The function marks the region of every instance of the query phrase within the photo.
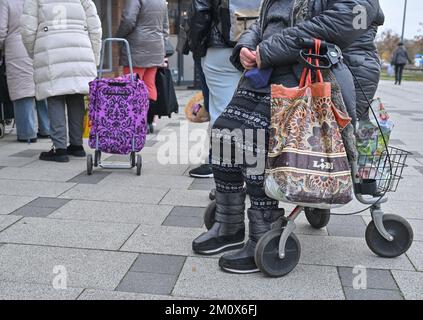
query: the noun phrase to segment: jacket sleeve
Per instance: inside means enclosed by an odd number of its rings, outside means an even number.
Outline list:
[[[97,67],[100,63],[100,59],[102,39],[102,31],[101,22],[97,12],[96,6],[92,0],[80,0],[83,6],[86,13],[88,30],[90,39],[95,57]]]
[[[271,36],[260,44],[260,54],[263,68],[281,65],[295,64],[301,48],[296,44],[297,37],[316,38],[338,45],[342,49],[347,48],[364,33],[365,33],[376,17],[378,5],[376,0],[330,0],[326,9],[316,16],[293,27],[287,28]],[[361,21],[360,17],[367,18],[366,21]]]
[[[247,48],[251,50],[255,51],[257,47],[261,41],[261,25],[259,19],[253,24],[251,25],[249,29],[244,32],[241,36],[233,51],[231,58],[232,63],[238,70],[243,71],[243,67],[240,61],[240,52],[243,47]]]
[[[39,23],[38,10],[38,0],[25,0],[23,14],[21,18],[21,34],[24,46],[27,50],[29,56],[32,60],[34,57],[34,49],[37,31]]]
[[[138,16],[141,9],[141,4],[140,0],[125,0],[125,6],[122,14],[121,21],[120,25],[116,34],[116,37],[122,38],[126,38],[136,27],[137,21]]]
[[[164,42],[169,41],[169,18],[167,6],[164,13],[163,26],[163,30]]]
[[[201,46],[208,34],[210,30],[212,22],[212,10],[213,12],[212,4],[210,0],[194,0],[192,4],[191,10],[189,10],[188,23],[189,24],[188,39],[191,50],[195,51],[195,49]]]
[[[8,34],[8,29],[9,13],[9,9],[7,1],[0,1],[0,53],[3,51],[5,43],[6,38]],[[1,56],[0,59],[1,61]]]

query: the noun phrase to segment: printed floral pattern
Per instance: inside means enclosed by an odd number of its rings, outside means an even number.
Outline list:
[[[91,127],[89,142],[90,147],[106,153],[127,155],[133,151],[137,152],[141,151],[145,144],[147,131],[147,115],[149,107],[148,94],[147,88],[143,81],[139,80],[132,81],[128,76],[115,79],[97,79],[90,83],[90,93],[89,116]]]

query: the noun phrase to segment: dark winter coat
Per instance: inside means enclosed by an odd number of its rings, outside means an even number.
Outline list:
[[[204,57],[208,48],[212,47],[215,48],[233,48],[235,44],[225,42],[224,38],[221,32],[220,26],[222,18],[219,8],[220,0],[193,0],[191,7],[189,11],[188,22],[189,27],[188,36],[189,46],[195,57]]]
[[[279,83],[288,86],[297,86],[302,67],[298,63],[300,48],[295,40],[299,37],[312,38],[318,38],[337,45],[343,50],[349,47],[362,36],[366,33],[368,29],[377,16],[379,7],[378,0],[310,0],[306,21],[299,22],[295,21],[293,10],[295,0],[264,0],[261,17],[248,31],[244,33],[235,48],[231,59],[234,65],[241,70],[243,69],[238,55],[243,46],[255,51],[259,44],[263,69],[273,67],[272,83]],[[354,85],[351,74],[345,64],[341,63],[333,70],[341,87],[343,96],[351,116],[355,116],[352,111],[355,107],[355,93],[350,90]],[[352,27],[357,15],[354,10],[361,4],[367,13],[368,18],[363,29]],[[248,80],[241,80],[241,86],[248,86]],[[266,10],[268,4],[270,9]]]
[[[392,64],[393,65],[406,65],[407,63],[411,63],[411,59],[410,59],[406,48],[402,45],[395,50],[395,51],[393,55]]]
[[[381,8],[379,6],[378,12],[369,29],[349,47],[343,51],[345,61],[349,66],[357,79],[355,82],[356,94],[357,115],[358,119],[368,119],[369,107],[368,100],[371,101],[375,96],[380,78],[381,68],[380,57],[379,57],[375,43],[375,39],[379,26],[383,25],[385,18]],[[359,85],[361,86],[365,94],[364,96]]]

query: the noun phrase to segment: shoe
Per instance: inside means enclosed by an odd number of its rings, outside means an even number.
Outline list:
[[[69,158],[66,149],[57,149],[53,148],[48,152],[44,152],[40,155],[39,159],[43,161],[49,161],[56,162],[65,163],[69,162]]]
[[[34,138],[30,139],[17,139],[18,142],[23,143],[37,143],[38,139],[37,141],[37,138]]]
[[[214,255],[226,251],[242,248],[245,240],[245,226],[244,217],[246,192],[225,194],[225,193],[216,192],[216,205],[215,222],[213,226],[208,232],[204,233],[194,240],[192,244],[193,251],[198,254],[205,255]]]
[[[49,139],[52,137],[49,135],[44,135],[40,133],[37,133],[37,138],[40,139]]]
[[[240,250],[226,254],[220,258],[219,265],[224,271],[232,273],[245,274],[259,272],[259,270],[255,262],[255,250],[258,242],[264,234],[271,230],[272,224],[274,223],[283,217],[285,213],[283,209],[267,210],[257,210],[249,209],[248,212],[249,222],[250,220],[249,229],[249,239],[244,247]]]
[[[198,178],[213,178],[213,174],[212,167],[210,164],[204,164],[199,167],[190,171],[189,174],[191,177]]]
[[[82,158],[82,157],[86,157],[86,153],[83,147],[84,146],[79,146],[70,145],[67,149],[67,154],[72,156]]]

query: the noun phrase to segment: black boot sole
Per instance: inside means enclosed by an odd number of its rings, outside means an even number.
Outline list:
[[[197,254],[207,256],[211,256],[219,254],[224,252],[229,251],[235,250],[243,248],[244,244],[244,241],[240,242],[229,244],[222,245],[221,247],[215,249],[207,250],[200,250],[193,248],[193,251]]]
[[[223,267],[221,267],[222,270],[228,273],[237,274],[249,274],[256,273],[260,272],[259,268],[255,267],[257,268],[246,270],[240,270],[234,269]]]

